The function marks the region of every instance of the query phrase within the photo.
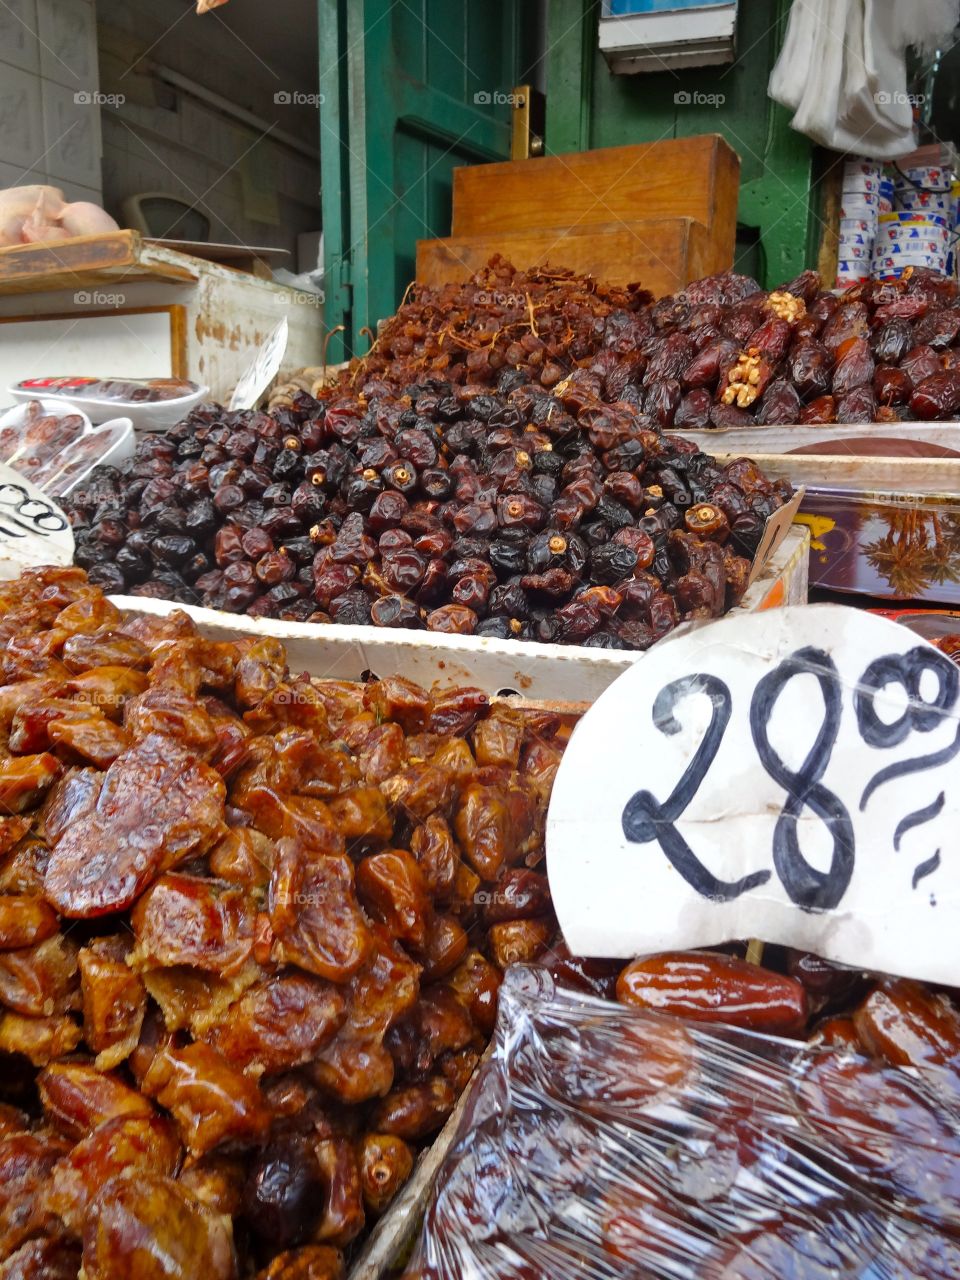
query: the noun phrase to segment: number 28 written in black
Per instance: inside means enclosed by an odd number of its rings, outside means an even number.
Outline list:
[[[798,649],[760,679],[752,694],[749,717],[752,741],[762,767],[786,795],[774,829],[772,841],[773,867],[791,901],[806,911],[835,910],[847,892],[853,875],[856,855],[854,827],[847,805],[822,782],[838,738],[843,712],[843,687],[835,662],[825,650],[810,646]],[[676,679],[659,691],[651,711],[655,727],[668,737],[682,731],[675,712],[681,702],[695,696],[707,696],[712,704],[711,720],[693,758],[667,799],[661,802],[647,790],[636,791],[623,809],[622,826],[626,840],[638,844],[657,843],[673,867],[704,898],[725,903],[767,883],[774,872],[760,869],[735,880],[721,880],[703,863],[676,827],[712,767],[730,720],[733,702],[728,685],[714,674],[698,673]],[[864,747],[882,751],[899,746],[912,732],[929,733],[955,714],[960,682],[960,671],[949,658],[921,645],[905,654],[892,654],[873,660],[855,683],[854,710]],[[823,721],[809,752],[796,770],[790,769],[770,743],[769,726],[776,702],[787,685],[800,675],[816,677],[824,705]],[[960,754],[960,722],[951,743],[936,752],[897,760],[881,768],[868,782],[858,803],[861,811],[880,787],[895,779],[937,768]],[[798,820],[806,809],[823,823],[833,844],[828,868],[822,871],[806,860],[800,846]],[[890,722],[877,712],[876,694],[898,684],[907,696],[902,714]],[[896,849],[904,832],[934,818],[946,803],[942,791],[933,803],[903,818],[893,835]],[[936,689],[931,699],[921,697],[921,681],[928,673]],[[939,865],[939,853],[917,870],[924,875]]]

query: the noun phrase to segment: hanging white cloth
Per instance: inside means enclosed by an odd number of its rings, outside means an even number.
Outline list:
[[[879,159],[892,159],[915,148],[912,102],[907,92],[905,52],[908,45],[933,48],[960,22],[960,0],[794,0],[783,47],[771,74],[768,90],[772,98],[795,112],[790,125],[830,149],[867,155]]]

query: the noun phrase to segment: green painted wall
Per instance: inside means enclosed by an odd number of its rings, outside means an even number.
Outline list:
[[[598,48],[599,0],[549,0],[547,42],[547,152],[552,154],[711,132],[722,133],[742,158],[737,262],[770,288],[814,264],[821,231],[815,190],[816,150],[809,140],[789,128],[789,113],[768,99],[765,87],[782,42],[790,0],[741,0],[736,61],[729,66],[652,74],[612,75]],[[683,92],[693,99],[689,104],[675,100]],[[696,94],[712,100],[697,104]]]

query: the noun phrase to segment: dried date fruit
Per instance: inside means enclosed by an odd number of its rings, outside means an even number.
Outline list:
[[[379,919],[393,936],[417,949],[421,949],[425,941],[430,907],[426,882],[413,855],[402,849],[390,849],[363,859],[357,870],[357,892],[363,904],[374,918]]]
[[[242,891],[203,877],[169,874],[160,878],[140,897],[131,915],[131,921],[137,940],[137,963],[152,966],[182,964],[228,977],[240,970],[252,954],[254,938],[251,912]]]
[[[412,1085],[395,1089],[376,1105],[371,1116],[371,1125],[377,1131],[410,1141],[423,1137],[440,1128],[452,1110],[456,1097],[453,1088],[448,1081],[435,1077],[423,1084]]]
[[[505,969],[515,963],[532,963],[541,955],[550,940],[552,929],[548,921],[541,919],[515,919],[510,921],[492,925],[488,935],[491,958],[500,969]]]
[[[294,964],[322,978],[337,982],[343,981],[357,971],[369,954],[371,941],[354,889],[354,869],[348,858],[342,855],[308,854],[302,851],[295,841],[283,839],[277,845],[277,863],[271,878],[269,906],[273,942],[272,953],[276,961]]]
[[[869,343],[865,337],[854,337],[846,340],[838,345],[832,381],[831,391],[835,398],[841,399],[857,387],[868,385],[872,382],[874,371],[874,362]]]
[[[960,370],[952,369],[932,374],[916,383],[909,400],[910,409],[918,418],[925,419],[954,417],[960,407]]]
[[[409,1177],[413,1166],[413,1151],[402,1138],[392,1134],[371,1132],[363,1135],[358,1148],[358,1158],[361,1188],[365,1207],[370,1214],[378,1215],[384,1212]]]
[[[232,1235],[227,1221],[204,1206],[176,1182],[154,1174],[138,1173],[116,1177],[102,1187],[99,1210],[88,1219],[83,1236],[83,1273],[92,1280],[129,1280],[134,1277],[180,1280],[202,1275],[207,1280],[236,1280],[236,1263]]]
[[[836,402],[836,422],[841,423],[867,423],[876,421],[877,410],[876,401],[871,386],[860,386],[850,392],[840,400]]]
[[[140,1084],[144,1093],[153,1098],[173,1116],[183,1143],[192,1155],[201,1155],[224,1143],[256,1144],[267,1130],[269,1118],[256,1085],[212,1047],[200,1042],[181,1047],[165,1046],[155,1055]]]
[[[78,957],[81,985],[84,1037],[89,1048],[97,1054],[96,1065],[100,1070],[108,1070],[123,1061],[136,1048],[147,1006],[147,994],[140,979],[127,964],[128,942],[119,936],[95,939],[80,951]]]
[[[273,1073],[299,1066],[312,1060],[318,1050],[328,1043],[343,1024],[347,1015],[347,1001],[339,989],[308,974],[290,970],[261,981],[247,990],[205,1034],[205,1038],[230,1062],[253,1074]]]
[[[779,425],[794,424],[799,421],[801,406],[800,396],[796,389],[785,379],[771,381],[764,393],[761,405],[755,420],[762,425]]]
[[[291,1134],[268,1144],[260,1153],[248,1175],[243,1196],[244,1218],[260,1242],[273,1250],[282,1250],[303,1242],[308,1235],[322,1197],[321,1175],[314,1148],[306,1137]]]
[[[710,1022],[725,1022],[752,1030],[776,1034],[792,1034],[801,1030],[808,1017],[807,997],[803,987],[796,980],[732,957],[710,952],[677,952],[634,961],[623,970],[616,986],[619,1001],[650,1010]]]
[[[128,907],[157,872],[205,849],[221,832],[225,788],[220,776],[171,740],[151,734],[130,749],[107,771],[94,812],[69,826],[51,853],[44,888],[48,900],[64,915],[84,917],[100,915]]]
[[[913,391],[913,384],[909,376],[904,370],[894,367],[879,366],[874,373],[873,388],[879,405],[885,405],[904,404],[909,402]]]
[[[57,932],[58,924],[55,912],[42,898],[25,895],[0,894],[0,951],[28,947],[43,941]]]
[[[896,1066],[945,1067],[960,1076],[960,1011],[946,995],[934,994],[921,984],[903,979],[889,981],[872,992],[855,1012],[853,1019],[857,1036],[868,1052]]]
[[[923,344],[917,344],[907,351],[900,361],[900,368],[908,375],[915,387],[927,378],[939,373],[942,366],[936,353],[930,346]]]
[[[113,1075],[101,1072],[82,1062],[51,1063],[37,1078],[38,1093],[46,1116],[56,1129],[76,1140],[80,1140],[105,1122],[120,1117],[149,1118],[155,1114],[153,1106],[148,1099]]]
[[[173,1177],[179,1164],[181,1152],[170,1121],[159,1114],[147,1117],[121,1116],[104,1122],[78,1143],[54,1167],[51,1174],[51,1184],[45,1195],[45,1203],[65,1224],[72,1234],[80,1236],[90,1210],[98,1202],[102,1187],[114,1177],[127,1173],[142,1173]]]

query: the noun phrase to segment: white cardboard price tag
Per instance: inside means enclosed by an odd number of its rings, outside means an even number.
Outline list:
[[[32,483],[13,469],[0,464],[0,580],[13,580],[25,569],[42,565],[68,565],[73,562],[74,538],[68,519],[56,504]]]
[[[283,317],[267,337],[254,360],[242,374],[236,385],[229,404],[229,411],[235,411],[253,408],[262,394],[273,380],[279,370],[287,345],[289,328],[287,318]]]
[[[696,627],[657,646],[606,690],[573,733],[554,784],[547,825],[547,861],[552,897],[566,941],[574,953],[619,958],[753,937],[809,950],[839,962],[945,983],[956,983],[960,966],[960,667],[900,624],[855,609],[822,605],[778,609]]]

